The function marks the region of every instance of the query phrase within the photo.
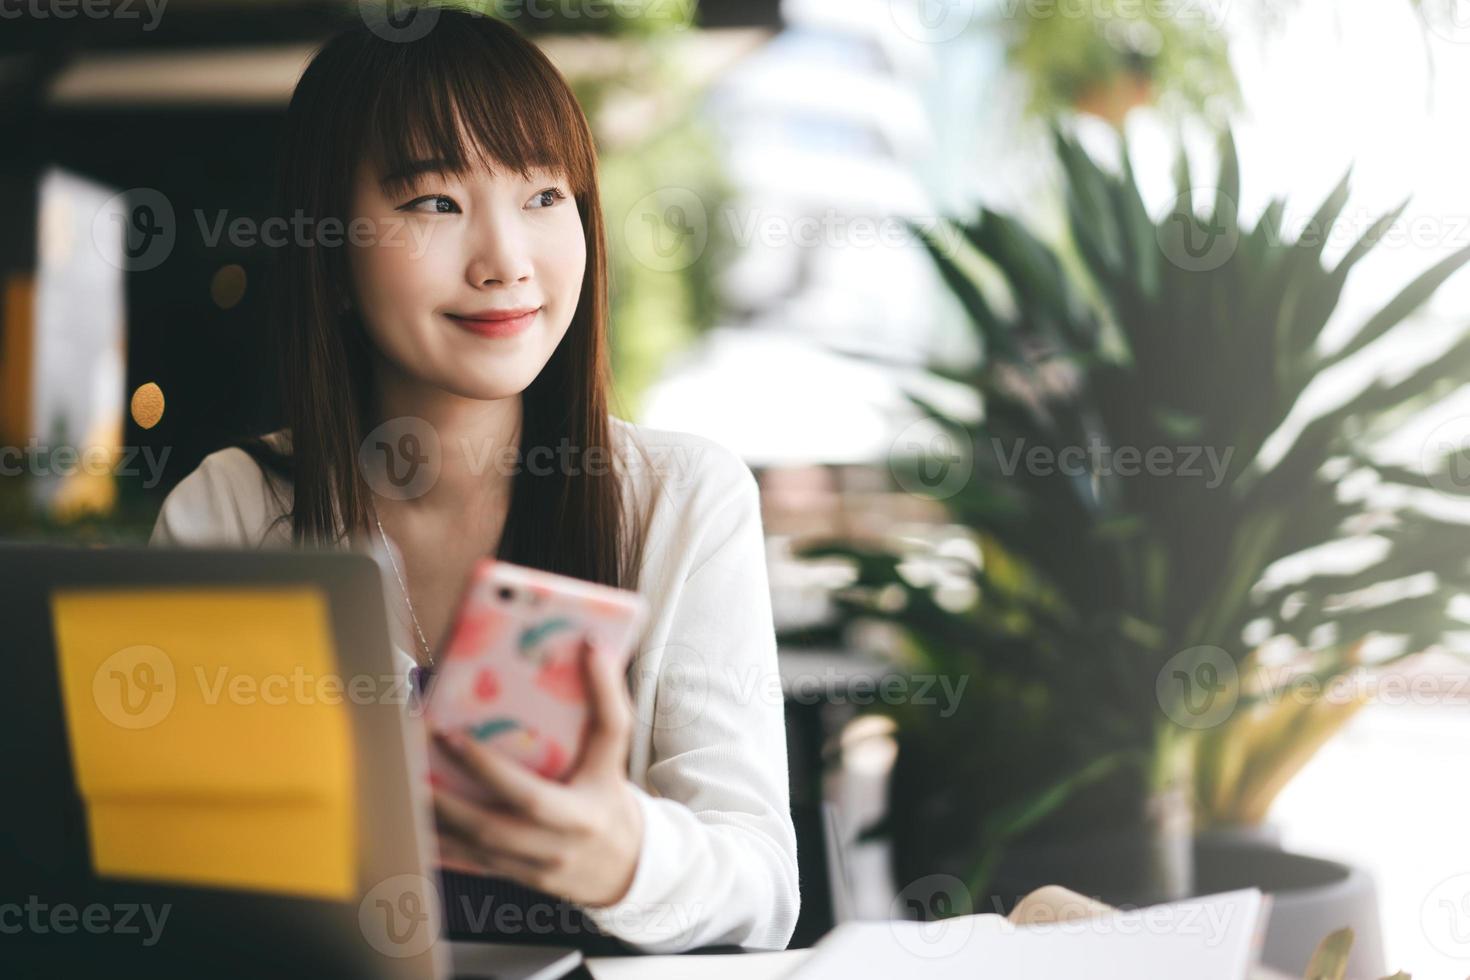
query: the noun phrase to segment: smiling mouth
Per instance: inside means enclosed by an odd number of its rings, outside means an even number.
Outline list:
[[[542,308],[537,306],[513,309],[480,311],[464,314],[448,313],[444,315],[461,328],[480,336],[493,337],[512,336],[521,332],[531,325]]]

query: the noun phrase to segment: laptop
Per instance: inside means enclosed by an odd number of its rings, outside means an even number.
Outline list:
[[[336,832],[292,843],[301,857],[284,861],[268,847],[256,859],[223,846],[205,847],[210,820],[248,820],[247,807],[192,820],[186,800],[169,798],[173,767],[129,755],[139,740],[84,731],[89,704],[78,697],[74,670],[83,636],[140,644],[179,626],[178,608],[153,601],[156,592],[186,603],[204,596],[267,596],[294,609],[325,609],[320,634],[343,678],[388,678],[398,673],[390,643],[381,565],[366,553],[297,550],[106,548],[0,542],[0,641],[9,703],[0,712],[0,736],[8,750],[0,817],[0,968],[28,964],[40,975],[80,975],[82,970],[219,977],[353,977],[371,980],[443,980],[454,977],[550,980],[580,967],[582,952],[563,945],[462,942],[443,939],[426,788],[412,776],[426,769],[423,735],[401,697],[345,697],[345,714],[334,715],[349,757],[351,803],[331,812],[350,815],[351,849]],[[146,772],[157,800],[114,795],[104,807],[80,789],[78,760],[87,763],[90,785],[128,780],[117,773]],[[214,865],[219,875],[257,876],[244,886],[148,876],[149,861]],[[177,822],[178,838],[135,829],[161,812]],[[248,620],[219,625],[236,645],[255,628]],[[278,630],[261,644],[291,646],[299,636]],[[298,879],[305,889],[270,887],[271,874]],[[300,836],[301,822],[281,821],[283,836]],[[122,874],[97,872],[98,861],[132,870]],[[179,748],[154,741],[149,752]]]

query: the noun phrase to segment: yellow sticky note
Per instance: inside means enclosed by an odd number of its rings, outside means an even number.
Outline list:
[[[344,900],[356,894],[355,780],[351,720],[333,644],[327,598],[313,586],[285,587],[62,589],[52,594],[52,611],[65,711],[78,787],[85,804],[93,867],[99,875],[250,889]]]

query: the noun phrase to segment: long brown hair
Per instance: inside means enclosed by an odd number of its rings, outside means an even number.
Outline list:
[[[521,465],[512,479],[511,502],[496,558],[632,589],[642,557],[642,528],[613,450],[609,406],[607,266],[594,143],[588,123],[564,78],[537,47],[500,19],[440,6],[432,30],[415,40],[388,40],[365,22],[341,31],[319,49],[297,84],[285,119],[276,214],[317,222],[332,218],[346,226],[357,166],[368,161],[382,174],[400,173],[411,160],[442,160],[453,173],[481,166],[524,174],[537,166],[566,172],[583,223],[587,258],[580,298],[569,328],[539,375],[524,390],[519,460],[533,447],[569,445],[616,465],[538,468]],[[371,487],[356,463],[375,403],[369,338],[356,311],[341,309],[351,292],[346,249],[295,241],[275,251],[272,318],[282,399],[292,445],[282,453],[257,436],[240,444],[268,471],[290,479],[292,535],[295,545],[332,546],[371,521]]]

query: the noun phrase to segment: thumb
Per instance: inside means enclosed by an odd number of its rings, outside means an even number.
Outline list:
[[[578,775],[587,774],[625,776],[630,745],[632,710],[619,666],[619,658],[614,650],[584,640],[583,651],[584,670],[589,694],[589,712],[585,734],[582,758],[577,768]]]

